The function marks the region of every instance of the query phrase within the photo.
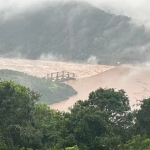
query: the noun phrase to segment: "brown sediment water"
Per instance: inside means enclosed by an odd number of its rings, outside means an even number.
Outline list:
[[[36,76],[39,77],[46,77],[46,75],[55,72],[68,71],[76,74],[77,78],[83,78],[95,75],[96,74],[103,72],[112,68],[113,68],[113,66],[97,65],[83,64],[77,63],[59,62],[48,61],[36,60],[17,59],[0,58],[0,69],[6,69],[18,71],[26,73],[30,75]]]
[[[102,65],[91,65],[75,63],[59,62],[46,61],[36,60],[16,59],[0,58],[0,69],[6,69],[18,71],[26,73],[30,75],[36,76],[39,77],[46,77],[46,75],[52,73],[52,72],[63,71],[65,70],[71,72],[75,73],[77,76],[77,80],[73,81],[69,81],[66,83],[70,85],[79,93],[65,101],[51,105],[50,107],[54,109],[58,109],[63,111],[67,111],[69,107],[73,106],[76,101],[88,99],[88,97],[89,93],[101,87],[104,88],[109,88],[124,89],[129,97],[131,105],[135,104],[138,102],[135,100],[141,100],[150,96],[150,67],[148,66],[140,67],[136,67],[124,65],[119,67],[108,66]]]
[[[67,100],[66,101],[62,101],[59,103],[54,104],[50,106],[53,109],[57,109],[61,111],[67,111],[69,107],[73,106],[76,101],[88,99],[88,97],[89,93],[101,87],[104,88],[114,88],[117,90],[124,89],[129,97],[132,108],[134,108],[133,104],[134,105],[138,103],[137,100],[141,100],[150,96],[150,68],[146,67],[147,68],[140,67],[122,66],[120,67],[116,67],[100,74],[85,78],[76,80],[77,81],[69,81],[66,83],[70,85],[79,93],[75,96],[71,97]]]
[[[1,69],[5,69],[23,72],[27,74],[39,77],[46,77],[48,73],[49,74],[54,72],[67,71],[71,72],[76,74],[77,78],[77,81],[82,82],[82,80],[80,79],[92,76],[113,68],[114,68],[113,66],[99,65],[82,64],[78,63],[59,62],[48,61],[36,60],[17,59],[1,58],[0,58],[0,71]],[[74,103],[74,101],[79,99],[82,98],[82,99],[86,98],[85,92],[84,91],[82,97],[81,94],[78,90],[78,94],[79,93],[77,96],[70,98],[73,99],[73,98],[76,100],[67,101],[66,107],[63,101],[62,103],[63,105],[62,107],[60,102],[60,107],[59,104],[54,105],[51,107],[55,109],[65,110]],[[80,88],[82,92],[84,89],[84,82],[83,85],[79,83],[78,87],[74,87],[75,85],[74,82],[72,84],[71,80],[68,84],[72,85],[75,89]],[[90,91],[90,90],[86,92],[89,93]],[[82,87],[79,87],[80,86]]]

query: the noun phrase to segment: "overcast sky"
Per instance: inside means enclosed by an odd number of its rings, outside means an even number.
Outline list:
[[[110,12],[120,14],[129,16],[135,19],[141,20],[142,22],[147,20],[148,22],[150,14],[150,8],[149,10],[150,4],[150,0],[83,0],[81,1],[86,1],[98,7],[100,7],[107,10],[110,10]],[[35,9],[35,7],[39,7],[40,6],[46,2],[53,1],[51,0],[0,0],[0,13],[2,13],[9,16],[13,14],[18,13],[25,10],[29,8],[31,8]],[[54,0],[57,1],[59,0]],[[82,0],[77,0],[80,1]]]

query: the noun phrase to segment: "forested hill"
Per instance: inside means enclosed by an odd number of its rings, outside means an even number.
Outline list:
[[[77,94],[77,92],[70,86],[66,84],[58,82],[53,82],[49,79],[43,78],[39,78],[29,75],[25,74],[21,72],[9,70],[0,70],[0,82],[4,80],[5,81],[10,81],[10,80],[15,82],[17,84],[21,84],[19,85],[25,86],[36,92],[37,92],[41,95],[39,103],[44,103],[48,105],[53,104],[59,102],[63,100],[65,100],[72,96]]]
[[[107,13],[91,5],[86,3],[74,2],[69,2],[67,3],[51,4],[39,9],[32,11],[25,12],[21,14],[14,16],[10,19],[6,20],[1,19],[0,24],[0,52],[1,56],[6,57],[14,57],[18,56],[18,54],[25,58],[36,59],[40,58],[41,54],[50,54],[55,56],[60,59],[61,58],[74,61],[78,60],[83,61],[87,60],[91,55],[95,55],[101,62],[110,60],[110,62],[115,59],[117,61],[126,61],[130,62],[131,60],[138,61],[143,61],[148,58],[150,53],[149,48],[150,35],[148,30],[146,30],[144,26],[138,26],[131,23],[131,18],[124,16],[119,16],[112,14]]]

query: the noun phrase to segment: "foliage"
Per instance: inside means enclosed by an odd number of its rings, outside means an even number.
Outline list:
[[[30,91],[31,90],[20,85],[16,85],[14,82],[10,81],[1,81],[0,84],[0,119],[1,117],[0,125],[1,129],[0,136],[0,143],[1,149],[13,150],[17,150],[22,147],[27,148],[40,149],[45,150],[51,147],[53,147],[57,145],[61,139],[60,135],[60,131],[63,119],[63,117],[60,112],[52,110],[45,104],[36,104],[40,97],[40,95],[34,92]]]
[[[37,104],[37,102],[40,98],[40,95],[23,86],[16,84],[11,81],[0,81],[0,149],[3,150],[150,150],[149,125],[149,117],[150,99],[145,99],[141,104],[141,109],[134,111],[130,110],[129,100],[126,94],[123,90],[116,91],[115,89],[103,89],[101,88],[91,93],[90,94],[88,100],[83,101],[79,101],[71,108],[69,112],[61,112],[51,109],[45,104]]]
[[[0,150],[7,150],[8,148],[5,142],[5,140],[0,130]]]
[[[123,145],[123,144],[118,146],[119,148],[119,150],[150,150],[150,139],[146,138],[146,136],[143,136],[143,137],[139,135],[135,136],[131,139],[133,140],[128,141],[127,143]]]
[[[73,146],[75,147],[70,147],[64,149],[66,150],[79,150],[77,145]]]
[[[144,135],[146,134],[150,139],[150,127],[149,129],[150,123],[150,114],[149,116],[150,112],[150,98],[146,99],[145,98],[142,102],[140,108],[141,106],[141,109],[137,111],[136,118],[136,127],[138,131],[136,131],[140,134]]]
[[[33,77],[33,76],[22,73],[17,71],[5,70],[0,70],[0,78],[3,78],[1,79],[9,81],[11,80],[18,84],[28,87],[32,90],[38,92],[41,96],[40,100],[39,102],[48,104],[48,105],[64,100],[68,99],[71,96],[77,94],[77,92],[70,86],[66,84],[58,82],[53,82],[49,79]]]
[[[42,135],[42,139],[41,140],[43,149],[45,149],[56,146],[61,140],[60,131],[62,125],[63,119],[64,118],[60,113],[60,112],[52,110],[45,104],[37,104],[35,110],[34,114],[35,120],[35,128],[36,128],[40,131]]]
[[[73,108],[70,108],[71,113],[66,113],[65,116],[66,118],[65,123],[67,131],[63,134],[65,137],[64,143],[66,147],[67,146],[73,145],[77,143],[80,149],[85,150],[83,149],[88,150],[108,149],[111,147],[116,147],[121,141],[123,142],[125,138],[124,136],[125,136],[129,137],[128,132],[128,131],[132,125],[132,123],[129,119],[128,117],[130,113],[129,99],[128,98],[123,90],[117,91],[113,89],[98,89],[97,91],[93,92],[89,95],[89,99],[84,101],[79,101],[75,104]],[[64,134],[67,132],[69,134]]]
[[[39,94],[36,93],[29,90],[31,89],[27,88],[26,88],[20,85],[16,85],[14,82],[10,81],[11,82],[4,81],[0,81],[0,116],[1,120],[0,123],[1,131],[3,136],[3,140],[9,148],[8,149],[18,149],[16,148],[22,145],[23,142],[22,137],[26,136],[27,133],[30,138],[33,134],[29,131],[27,130],[29,126],[30,127],[33,128],[32,125],[34,117],[33,118],[35,104],[38,100],[39,98]],[[29,142],[30,141],[25,142],[30,145]],[[14,145],[18,146],[15,148],[14,147]]]

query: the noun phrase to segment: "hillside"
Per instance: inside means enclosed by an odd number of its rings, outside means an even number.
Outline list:
[[[39,93],[41,96],[40,101],[38,102],[43,103],[49,104],[47,105],[53,104],[60,101],[68,99],[69,97],[77,94],[77,92],[70,86],[63,83],[57,82],[52,82],[49,78],[48,80],[45,78],[39,78],[29,75],[26,74],[21,72],[9,70],[0,70],[0,76],[1,80],[10,81],[10,80],[16,82],[14,83],[19,84],[28,88],[29,88],[34,91]]]
[[[61,3],[53,4],[53,3],[43,7],[43,8],[32,11],[25,12],[17,15],[8,20],[3,21],[3,19],[0,20],[0,55],[3,57],[20,57],[32,59],[39,59],[62,60],[69,61],[67,60],[78,61],[86,61],[91,55],[95,55],[101,64],[115,64],[119,61],[123,63],[126,62],[144,61],[149,58],[149,46],[150,36],[149,31],[146,30],[144,26],[137,26],[131,23],[131,18],[124,16],[119,16],[112,14],[107,13],[91,5],[86,3],[76,2],[70,2],[68,3]],[[47,56],[45,55],[50,54]]]

